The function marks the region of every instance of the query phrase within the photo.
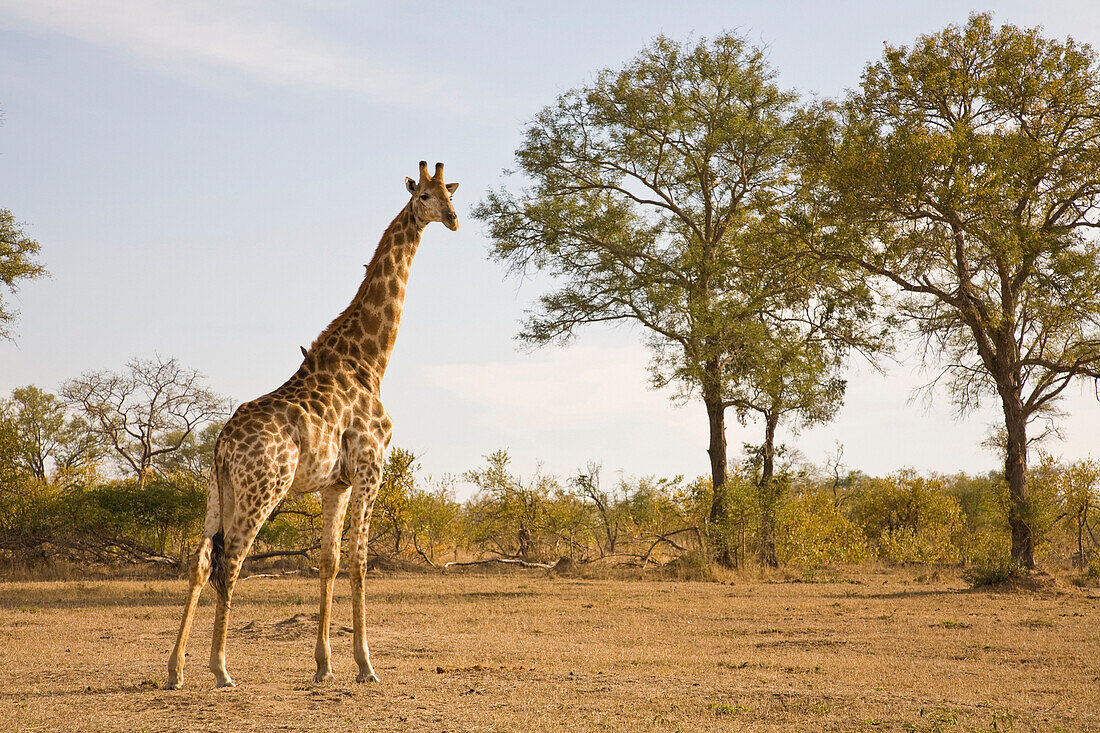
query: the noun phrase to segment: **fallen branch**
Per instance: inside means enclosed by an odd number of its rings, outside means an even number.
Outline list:
[[[240,580],[245,580],[255,578],[274,578],[300,574],[307,572],[303,569],[299,569],[297,570],[286,571],[279,573],[266,573],[249,575],[240,577]],[[315,570],[314,568],[310,568],[310,570]]]
[[[302,556],[308,559],[312,551],[320,548],[320,542],[310,547],[296,550],[275,551],[250,555],[245,558],[245,562],[255,561],[277,557]]]
[[[527,568],[536,568],[549,569],[553,568],[556,564],[525,561],[517,558],[504,558],[497,557],[479,560],[469,561],[451,561],[444,564],[442,569],[446,570],[452,567],[460,567],[482,565],[496,563],[512,565],[516,565]]]
[[[618,562],[624,565],[641,565],[642,555],[620,552],[603,555],[587,560],[579,561],[585,564],[594,564],[599,562],[610,561]]]

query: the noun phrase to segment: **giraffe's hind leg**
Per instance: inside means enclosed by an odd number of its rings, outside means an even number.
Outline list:
[[[220,578],[212,578],[212,584],[221,591],[217,600],[211,646],[209,668],[215,677],[216,687],[231,687],[236,686],[227,671],[225,661],[225,649],[229,614],[234,587],[245,558],[266,518],[287,492],[287,487],[269,494],[270,499],[262,505],[260,511],[251,514],[238,508],[230,525],[224,531],[222,557],[218,558],[219,546],[215,541],[212,553],[213,572],[222,574]],[[289,488],[289,480],[285,485]]]
[[[380,681],[370,662],[366,639],[365,616],[366,610],[364,581],[367,559],[369,528],[373,505],[381,479],[381,453],[373,461],[367,462],[352,489],[350,513],[350,554],[348,571],[350,580],[353,623],[353,655],[359,669],[356,681],[360,683]]]
[[[325,490],[322,495],[323,519],[323,534],[318,567],[320,582],[320,601],[318,619],[318,630],[315,654],[317,669],[313,681],[319,683],[330,682],[335,679],[331,664],[331,653],[329,632],[332,600],[335,577],[339,569],[341,534],[350,491],[346,485]]]
[[[183,683],[182,672],[185,660],[186,645],[201,592],[210,575],[212,542],[211,537],[204,537],[192,557],[189,576],[190,582],[189,598],[177,637],[176,643],[168,663],[168,679],[163,689],[179,689]]]
[[[225,661],[225,651],[229,611],[233,590],[247,547],[241,550],[239,541],[232,542],[224,541],[224,546],[220,549],[222,558],[215,558],[215,564],[219,564],[222,577],[217,583],[219,594],[217,598],[209,664],[210,671],[215,675],[215,687],[234,687],[235,684],[227,672]]]

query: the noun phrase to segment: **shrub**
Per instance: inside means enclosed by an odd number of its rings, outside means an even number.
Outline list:
[[[727,558],[734,567],[743,567],[758,545],[760,510],[759,492],[754,481],[742,471],[730,472],[724,488],[723,497],[723,518],[720,522],[707,524],[708,539],[714,554]],[[708,479],[705,486],[709,495],[710,483]],[[708,495],[707,500],[708,506],[710,499]]]
[[[959,501],[945,492],[945,481],[939,477],[922,477],[910,471],[903,471],[885,478],[864,479],[855,491],[852,512],[853,519],[861,529],[880,559],[895,563],[932,563],[959,562],[963,557],[957,542],[963,535],[963,515]]]
[[[819,490],[792,496],[782,503],[777,516],[778,534],[777,551],[780,561],[809,569],[816,569],[827,564],[860,562],[866,558],[867,548],[864,538],[858,527],[842,514],[830,495]]]

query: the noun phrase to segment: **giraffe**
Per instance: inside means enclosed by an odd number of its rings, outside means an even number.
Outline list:
[[[410,267],[427,223],[442,222],[449,230],[459,229],[451,197],[459,184],[444,183],[442,162],[429,177],[426,161],[419,162],[419,181],[405,178],[410,200],[385,230],[353,301],[313,342],[296,373],[277,390],[240,406],[224,427],[216,443],[203,538],[191,561],[189,596],[170,661],[165,689],[181,688],[186,644],[200,594],[208,579],[218,593],[209,666],[218,688],[235,686],[225,667],[225,643],[232,594],[242,563],[264,521],[288,492],[320,492],[323,511],[322,540],[318,565],[321,593],[315,656],[315,683],[333,681],[329,636],[331,600],[340,558],[340,544],[345,515],[350,510],[350,576],[353,619],[353,656],[359,667],[357,682],[377,681],[366,646],[364,578],[369,520],[380,482],[383,455],[391,437],[392,423],[379,398],[380,384],[396,340]]]

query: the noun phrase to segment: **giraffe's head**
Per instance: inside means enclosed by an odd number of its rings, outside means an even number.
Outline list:
[[[407,188],[412,197],[411,205],[415,214],[421,220],[442,222],[448,229],[455,230],[459,227],[455,210],[451,202],[451,196],[458,187],[459,183],[443,183],[443,163],[436,163],[434,175],[428,176],[426,161],[419,161],[419,181],[415,182],[410,178],[405,178]]]

